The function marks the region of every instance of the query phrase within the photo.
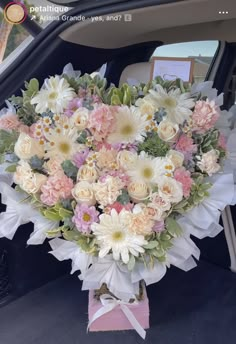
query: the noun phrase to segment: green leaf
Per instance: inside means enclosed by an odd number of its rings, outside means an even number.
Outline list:
[[[58,211],[57,211],[53,208],[49,208],[47,209],[42,211],[44,217],[45,217],[50,220],[54,221],[58,221],[62,220],[61,216],[59,215]]]
[[[76,180],[78,171],[78,168],[69,160],[65,160],[67,161],[64,161],[61,165],[65,174],[67,175],[67,177],[71,178],[75,180]]]
[[[159,244],[158,241],[150,241],[147,245],[143,246],[145,250],[146,249],[152,249],[156,248]]]
[[[78,241],[80,237],[80,233],[78,231],[72,230],[68,230],[63,232],[63,236],[66,240],[71,241]]]
[[[38,170],[42,170],[43,168],[44,160],[39,158],[36,154],[35,156],[31,157],[29,161],[29,163],[32,169],[35,170],[35,169]]]
[[[128,270],[131,271],[134,269],[135,263],[135,257],[132,255],[130,255],[130,257],[129,261],[127,265]]]
[[[7,172],[14,173],[16,170],[17,165],[13,164],[15,165],[11,165],[9,166],[4,170]]]
[[[61,235],[62,227],[60,227],[47,231],[47,237],[52,238],[57,237]]]
[[[69,210],[62,207],[59,209],[59,214],[62,219],[66,218],[70,218],[73,214],[73,212]]]
[[[130,198],[128,193],[127,190],[123,189],[122,188],[122,193],[119,197],[118,195],[117,202],[118,202],[122,204],[123,205],[128,204],[130,202]]]
[[[177,237],[181,235],[182,233],[182,229],[179,224],[178,224],[174,218],[170,217],[168,217],[165,221],[165,225],[167,229],[167,230],[173,237]]]
[[[39,90],[39,83],[37,79],[34,78],[30,80],[28,84],[26,81],[25,85],[26,87],[26,91],[24,91],[25,95],[30,98],[34,97]]]

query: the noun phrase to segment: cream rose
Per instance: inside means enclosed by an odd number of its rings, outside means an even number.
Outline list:
[[[24,180],[22,179],[27,179],[31,178],[33,173],[31,168],[29,164],[26,161],[20,160],[18,164],[19,164],[16,169],[16,173],[15,171],[13,178],[15,184],[22,184],[20,183]]]
[[[34,194],[40,191],[41,188],[43,184],[47,181],[47,177],[44,175],[37,173],[33,173],[31,177],[29,178],[25,178],[21,181],[23,182],[19,184],[21,188],[25,191],[30,194]]]
[[[82,131],[82,130],[86,129],[88,122],[89,114],[89,110],[85,108],[80,108],[75,111],[70,120],[71,120],[72,125],[75,125],[77,129]]]
[[[98,173],[96,168],[94,167],[90,167],[86,165],[84,165],[80,167],[77,175],[77,180],[80,181],[86,181],[90,183],[91,183],[95,182],[98,178]]]
[[[64,160],[60,158],[55,156],[55,157],[50,158],[47,162],[45,162],[43,166],[47,171],[49,175],[53,175],[59,172],[63,172],[63,170],[61,166],[61,164],[63,161]]]
[[[142,201],[147,198],[150,192],[150,191],[146,183],[141,181],[134,181],[129,184],[127,189],[129,194],[129,195],[134,202],[138,203]]]
[[[178,182],[174,179],[169,177],[165,177],[165,176],[161,178],[158,184],[158,188],[159,194],[163,199],[167,199],[169,202],[173,203],[177,203],[181,201],[183,197],[183,189],[182,184]]]
[[[179,132],[179,128],[178,124],[175,124],[168,120],[165,120],[161,121],[158,127],[158,134],[161,140],[168,142],[174,142],[177,136],[178,130]]]
[[[126,170],[129,170],[133,168],[138,158],[137,153],[126,150],[123,150],[119,152],[117,156],[117,161],[119,168]]]
[[[14,148],[15,153],[20,159],[27,160],[31,158],[32,156],[37,155],[41,159],[44,155],[44,149],[42,145],[40,145],[38,141],[32,138],[28,135],[24,133],[20,133],[20,134]]]
[[[96,201],[92,185],[88,182],[84,181],[80,181],[82,182],[77,183],[73,189],[72,190],[72,195],[79,204],[85,204],[89,206],[91,206],[95,205]]]
[[[180,152],[174,150],[170,150],[167,154],[167,156],[171,161],[174,164],[175,168],[176,169],[182,167],[184,160],[184,155]]]
[[[150,194],[150,204],[149,202],[148,206],[156,209],[160,209],[163,212],[167,211],[171,208],[171,204],[169,200],[165,198],[165,199],[161,197],[160,196],[158,192],[157,192]]]

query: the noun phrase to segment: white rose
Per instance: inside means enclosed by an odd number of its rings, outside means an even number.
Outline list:
[[[15,171],[13,179],[15,184],[19,184],[21,183],[23,179],[27,179],[31,177],[33,173],[31,168],[29,164],[25,161],[21,160],[20,159],[19,164],[16,168],[16,173]]]
[[[168,120],[165,120],[161,121],[158,127],[158,134],[161,140],[168,142],[174,142],[176,138],[179,128],[178,124],[175,124]]]
[[[70,120],[72,125],[76,126],[77,129],[81,131],[85,129],[86,129],[88,122],[89,114],[89,110],[85,108],[80,108],[75,111]]]
[[[130,196],[133,201],[137,203],[142,201],[147,198],[150,192],[150,191],[146,183],[141,181],[140,182],[136,181],[134,181],[129,184],[127,189]]]
[[[158,188],[159,194],[163,199],[167,199],[169,202],[173,203],[177,203],[181,201],[183,197],[183,188],[181,183],[172,178],[164,176],[164,177],[161,178],[158,184]]]
[[[25,191],[28,193],[33,194],[37,193],[41,188],[43,184],[47,181],[47,177],[44,175],[38,173],[34,173],[30,178],[24,178],[20,184],[20,187]]]
[[[72,196],[76,199],[77,203],[81,204],[85,204],[89,206],[91,206],[95,205],[96,201],[94,194],[93,188],[91,184],[90,183],[85,181],[80,181],[82,182],[77,183],[73,189],[72,190]]]
[[[24,133],[20,133],[20,134],[17,141],[15,145],[14,151],[15,153],[20,159],[27,160],[36,155],[41,159],[44,155],[44,149],[42,145],[40,145],[38,141],[32,138],[28,135]]]
[[[213,149],[208,152],[203,154],[202,157],[201,162],[200,160],[197,164],[201,171],[204,172],[205,172],[210,176],[215,173],[216,173],[220,170],[221,166],[218,163],[219,155],[217,151]]]
[[[184,155],[180,152],[174,150],[170,150],[167,154],[167,156],[171,161],[174,165],[176,169],[182,167],[184,160]]]
[[[123,150],[119,152],[117,156],[117,161],[119,168],[121,168],[125,170],[128,170],[132,169],[136,162],[138,158],[137,153],[126,150]]]
[[[91,183],[95,182],[98,178],[98,173],[96,168],[94,167],[90,167],[86,165],[84,165],[80,167],[77,174],[77,180],[80,181],[86,181],[90,183]]]

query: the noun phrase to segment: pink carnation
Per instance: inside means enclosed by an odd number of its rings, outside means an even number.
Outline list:
[[[196,152],[197,151],[197,147],[194,143],[193,139],[182,133],[178,140],[177,145],[176,143],[175,148],[178,152],[179,151],[185,155],[185,156]]]
[[[214,127],[215,124],[219,117],[219,109],[215,103],[214,101],[209,101],[208,99],[205,101],[197,101],[195,107],[194,111],[192,115],[193,125],[193,129],[198,133],[203,133],[210,129]]]
[[[21,124],[18,118],[15,114],[8,113],[0,117],[0,129],[9,130],[16,130],[20,125]]]
[[[124,210],[131,211],[133,207],[133,204],[131,203],[124,204],[124,205],[118,202],[116,202],[108,206],[106,210],[110,211],[109,212],[113,209],[115,209],[119,214],[124,208]]]
[[[227,150],[227,144],[226,139],[224,135],[220,133],[218,141],[218,146],[224,150]]]
[[[50,176],[47,181],[41,188],[42,193],[40,198],[43,203],[49,206],[52,206],[62,199],[66,199],[71,197],[71,191],[73,187],[73,183],[72,179],[68,178],[64,173],[60,172],[53,176]]]
[[[191,177],[191,173],[188,171],[183,167],[180,168],[178,168],[174,173],[174,179],[181,183],[183,187],[183,191],[184,197],[189,197],[192,184],[193,184],[193,181]]]
[[[112,131],[114,123],[114,114],[116,107],[105,105],[101,105],[94,109],[91,113],[89,119],[89,123],[88,127],[92,132],[94,137],[96,141],[101,141],[107,137]]]

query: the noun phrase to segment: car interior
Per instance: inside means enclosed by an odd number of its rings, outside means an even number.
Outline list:
[[[71,62],[75,70],[85,73],[99,72],[100,67],[106,64],[105,75],[109,84],[121,85],[128,82],[146,82],[150,79],[151,59],[158,47],[189,42],[217,41],[218,45],[204,79],[211,81],[219,93],[224,92],[224,102],[222,109],[228,110],[236,105],[236,0],[215,0],[143,1],[102,1],[95,1],[53,2],[74,7],[65,15],[71,18],[81,15],[85,16],[86,20],[79,21],[75,19],[54,21],[41,31],[30,20],[24,24],[34,38],[31,42],[11,64],[3,63],[0,67],[0,109],[12,94],[19,95],[25,81],[35,77],[42,83],[48,75],[61,74],[64,66]],[[13,240],[0,238],[0,344],[53,344],[96,343],[100,341],[105,344],[112,340],[116,343],[142,343],[134,332],[91,333],[86,335],[87,317],[87,294],[81,290],[81,283],[76,272],[71,276],[69,262],[59,262],[47,252],[51,249],[47,242],[40,246],[26,246],[25,239],[32,230],[32,225],[24,225],[16,234]],[[224,339],[230,344],[235,344],[236,332],[235,326],[236,316],[236,207],[227,207],[221,218],[224,229],[216,238],[194,239],[201,252],[201,256],[196,268],[187,273],[172,267],[164,279],[148,288],[151,314],[151,328],[148,332],[146,342],[152,344],[156,343],[169,344],[222,344]],[[124,22],[126,13],[133,19]],[[2,8],[7,1],[0,1]],[[236,110],[232,119],[233,129]],[[5,208],[1,204],[1,212]]]

